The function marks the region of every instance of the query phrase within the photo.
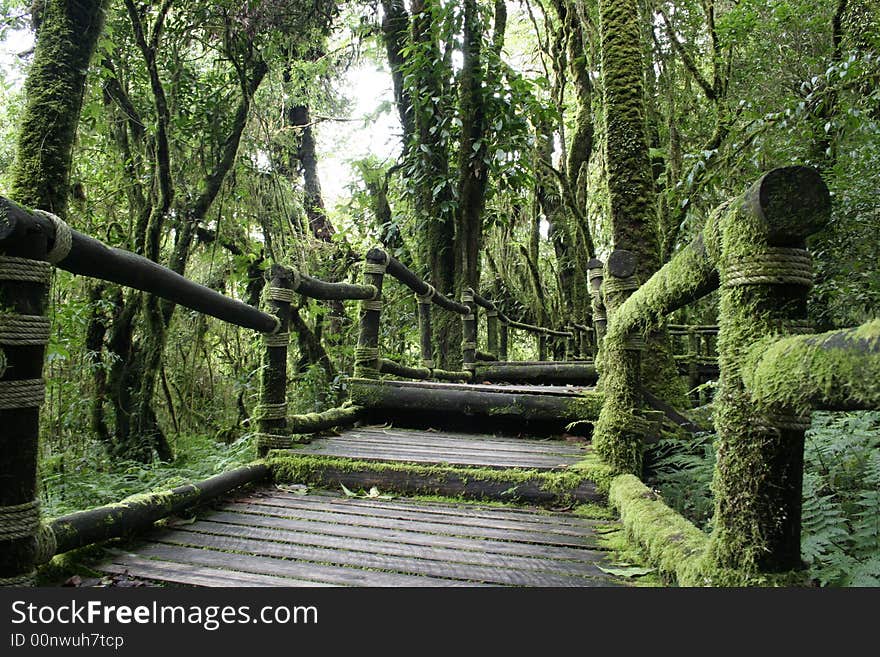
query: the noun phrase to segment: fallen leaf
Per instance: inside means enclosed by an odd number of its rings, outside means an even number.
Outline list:
[[[650,568],[634,566],[624,566],[617,568],[608,568],[600,566],[596,566],[603,572],[620,577],[633,578],[642,576],[654,572],[655,568]]]

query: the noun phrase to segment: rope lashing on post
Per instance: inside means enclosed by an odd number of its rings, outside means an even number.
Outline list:
[[[50,525],[45,524],[41,524],[34,536],[36,544],[35,551],[35,562],[39,564],[47,563],[56,554],[58,546],[56,534]]]
[[[598,308],[594,310],[593,317],[594,322],[607,321],[607,313],[604,308]]]
[[[8,362],[5,351],[0,347],[0,378],[5,374],[7,368]]]
[[[461,297],[461,301],[463,304],[472,303],[474,302],[474,291],[469,289],[463,292]]]
[[[25,380],[0,381],[0,410],[7,410],[21,408],[36,408],[42,405],[45,398],[45,383],[43,379],[29,379]]]
[[[35,499],[18,505],[0,506],[0,541],[7,541],[35,536],[40,525],[40,501]]]
[[[756,418],[752,426],[759,432],[764,433],[776,434],[783,430],[799,432],[803,432],[810,428],[811,422],[811,417],[786,414],[765,413]]]
[[[486,317],[498,317],[499,315],[498,311],[496,310],[487,310],[485,314],[486,314]]]
[[[367,287],[371,288],[372,291],[371,296],[369,300],[376,300],[380,298],[380,291],[378,287],[374,285],[370,284],[371,285],[367,285]]]
[[[357,347],[355,353],[355,363],[362,363],[366,362],[371,363],[377,361],[379,358],[379,349],[376,347]]]
[[[476,350],[477,346],[476,342],[470,341],[466,341],[468,342],[462,342],[462,350]]]
[[[283,333],[264,334],[263,339],[264,347],[268,348],[288,347],[289,343],[290,337],[290,332],[281,332]]]
[[[387,265],[387,259],[385,263],[365,262],[363,268],[363,274],[379,274],[383,275],[386,273]]]
[[[631,351],[642,351],[646,350],[648,346],[644,336],[639,333],[629,333],[626,337],[623,344],[623,349]]]
[[[253,415],[256,420],[281,420],[287,418],[288,405],[286,401],[279,403],[262,403],[255,406]]]
[[[416,298],[419,304],[429,304],[436,295],[436,290],[431,284],[426,284],[428,288],[427,292],[423,294],[415,294]]]
[[[268,300],[285,303],[292,303],[295,299],[297,295],[296,294],[295,288],[291,289],[271,286],[266,289],[266,297]]]
[[[259,450],[266,449],[289,449],[293,447],[293,439],[289,436],[265,433],[256,433],[255,436],[257,446]]]
[[[49,340],[50,330],[50,321],[47,317],[35,315],[0,314],[0,345],[19,346],[37,346],[46,344]]]
[[[474,321],[476,316],[472,313],[462,316],[462,320],[465,321]]]
[[[634,276],[619,278],[612,276],[604,278],[603,282],[604,294],[632,291],[639,289],[639,284],[638,279]]]
[[[0,256],[0,280],[29,282],[48,285],[51,277],[52,265],[48,262],[10,256]]]
[[[383,301],[380,299],[373,299],[369,300],[361,300],[361,306],[362,310],[367,311],[372,311],[381,312],[383,307]]]
[[[721,283],[726,287],[757,285],[792,285],[812,287],[813,283],[812,261],[809,252],[805,249],[781,247],[769,247],[763,252],[748,256],[734,259],[725,266]]]
[[[72,247],[72,230],[69,225],[53,213],[43,210],[32,210],[33,214],[42,216],[53,223],[55,230],[55,238],[52,247],[47,254],[47,261],[54,265],[59,263],[67,257]]]

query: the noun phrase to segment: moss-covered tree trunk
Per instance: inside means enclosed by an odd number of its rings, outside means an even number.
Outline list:
[[[643,47],[638,0],[600,0],[601,60],[606,119],[607,179],[610,201],[612,239],[615,249],[628,251],[634,258],[634,283],[626,276],[622,287],[617,282],[608,307],[609,313],[620,305],[632,290],[633,284],[646,281],[659,267],[658,219],[655,203],[655,192],[645,126]],[[638,436],[643,424],[636,415],[638,395],[629,389],[640,384],[661,398],[680,404],[684,402],[684,390],[679,378],[664,335],[656,335],[651,341],[642,372],[632,370],[639,367],[639,359],[633,358],[622,342],[604,344],[602,373],[607,401],[595,430],[595,448],[616,470],[641,474],[641,447]]]
[[[51,0],[43,3],[34,58],[26,83],[26,105],[19,128],[11,196],[25,206],[47,210],[63,217],[66,212],[71,153],[76,133],[89,64],[103,25],[104,13],[102,0],[65,1]]]
[[[482,243],[482,217],[488,180],[488,168],[486,161],[488,146],[484,139],[486,117],[483,86],[486,82],[487,71],[486,60],[488,55],[482,51],[483,31],[476,0],[464,0],[463,15],[463,64],[459,74],[461,134],[458,168],[458,212],[455,234],[455,259],[457,290],[460,293],[468,288],[479,289],[480,251]],[[506,7],[502,1],[496,4],[496,41],[493,47],[501,48],[506,17]]]

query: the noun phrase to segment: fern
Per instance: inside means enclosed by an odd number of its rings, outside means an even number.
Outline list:
[[[880,586],[880,412],[817,413],[806,436],[802,526],[802,554],[812,579],[821,586]],[[660,492],[666,502],[703,529],[708,529],[712,510],[711,482],[715,459],[712,434],[698,434],[685,440],[679,438],[662,440],[650,451],[651,475],[646,482]]]

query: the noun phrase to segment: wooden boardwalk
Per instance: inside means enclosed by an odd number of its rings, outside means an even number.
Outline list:
[[[583,459],[587,448],[581,443],[569,443],[559,440],[540,440],[440,431],[366,427],[346,430],[337,436],[313,439],[312,443],[295,448],[294,453],[344,457],[352,459],[475,466],[501,469],[514,468],[545,470],[563,469]]]
[[[599,569],[606,555],[599,547],[596,522],[567,514],[525,508],[429,502],[400,499],[351,498],[326,492],[300,495],[275,489],[265,489],[248,495],[229,499],[191,523],[181,523],[153,532],[140,544],[118,552],[99,569],[108,573],[126,573],[134,577],[175,585],[206,586],[371,586],[375,587],[488,586],[596,587],[622,585],[621,581]]]

